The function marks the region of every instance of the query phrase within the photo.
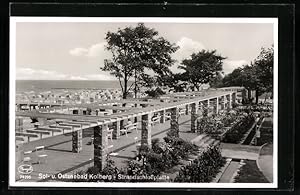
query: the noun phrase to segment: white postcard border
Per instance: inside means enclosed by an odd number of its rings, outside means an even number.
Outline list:
[[[9,48],[10,54],[9,58],[10,62],[9,67],[9,74],[10,78],[9,83],[9,93],[10,97],[9,102],[9,178],[9,186],[12,187],[97,187],[136,188],[142,187],[145,188],[277,188],[278,186],[278,18],[212,18],[214,17],[204,18],[164,17],[94,17],[18,17],[12,16],[10,19],[10,33]],[[273,24],[274,51],[273,90],[274,90],[273,105],[274,110],[273,117],[273,139],[273,183],[145,183],[105,182],[101,183],[83,182],[17,182],[15,176],[15,98],[16,88],[15,84],[16,72],[16,22],[70,22],[74,23],[79,22],[115,23],[136,23],[140,22],[147,23],[269,23]]]

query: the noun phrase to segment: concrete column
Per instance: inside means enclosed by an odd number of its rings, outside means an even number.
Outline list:
[[[232,107],[232,96],[233,95],[229,94],[229,109],[233,108]]]
[[[103,126],[98,126],[94,127],[94,167],[99,168],[101,171],[104,168],[106,163],[107,147],[106,131],[102,131],[106,128]]]
[[[186,107],[186,111],[185,114],[188,115],[189,113],[189,105],[187,103]]]
[[[243,89],[242,92],[242,101],[243,103],[246,99],[247,92],[246,89]]]
[[[120,121],[115,121],[117,122],[113,122],[113,139],[119,139],[120,135]]]
[[[216,100],[216,114],[220,113],[219,112],[219,97],[217,97]]]
[[[226,96],[222,96],[223,98],[222,110],[225,110],[226,106]]]
[[[211,115],[210,114],[210,101],[212,100],[208,99],[207,102],[207,116]]]
[[[177,107],[173,108],[171,110],[171,118],[170,123],[171,127],[170,127],[172,131],[175,131],[177,136],[179,137],[179,126],[178,122],[179,114],[179,108]]]
[[[197,116],[198,110],[197,106],[198,107],[197,103],[193,103],[192,105],[191,103],[191,132],[196,132],[197,123],[197,119],[198,115]]]
[[[82,128],[81,130],[75,131],[72,132],[72,152],[77,153],[79,153],[82,149]]]
[[[142,115],[142,126],[141,130],[142,128],[141,135],[141,145],[151,147],[151,114],[144,114],[146,115]]]
[[[237,93],[235,92],[233,93],[232,94],[232,101],[235,105],[236,104],[236,100],[237,98],[236,97]]]
[[[160,112],[160,117],[161,115],[160,122],[161,123],[165,123],[166,119],[165,117],[166,111],[167,110],[163,110],[161,111]]]

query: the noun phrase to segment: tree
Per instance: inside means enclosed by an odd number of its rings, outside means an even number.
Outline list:
[[[108,32],[106,35],[107,44],[106,49],[112,52],[112,59],[104,59],[104,67],[99,69],[104,71],[108,71],[118,79],[121,87],[124,99],[126,99],[128,93],[134,85],[135,94],[137,93],[139,80],[150,77],[145,72],[146,69],[151,70],[158,75],[164,75],[170,72],[169,68],[175,61],[171,58],[171,54],[175,52],[178,48],[178,47],[158,35],[158,32],[151,28],[147,28],[144,24],[140,23],[135,28],[131,27],[127,27],[123,29],[120,29],[116,32]],[[131,79],[135,79],[132,85],[128,87],[128,81]]]
[[[258,100],[258,95],[261,95],[262,93],[269,92],[273,92],[273,71],[274,55],[274,51],[273,46],[269,48],[264,48],[263,46],[259,55],[254,61],[254,65],[256,69],[256,72],[258,84],[256,98],[257,102]]]
[[[245,65],[233,70],[233,72],[225,76],[223,80],[223,86],[242,86],[246,88],[250,92],[250,90],[255,90],[256,98],[256,103],[257,105],[259,96],[266,92],[272,92],[273,86],[273,56],[274,54],[273,47],[269,48],[262,48],[260,53],[258,57],[254,61],[254,62],[249,65]],[[250,99],[249,95],[247,99]]]
[[[221,87],[222,87],[222,85],[223,75],[219,72],[217,72],[216,76],[210,79],[212,80],[209,81],[210,87],[216,88]]]
[[[226,58],[216,54],[216,50],[210,51],[203,50],[197,53],[193,53],[189,59],[184,59],[179,67],[181,69],[185,71],[182,75],[190,84],[192,84],[193,88],[199,90],[201,84],[203,84],[207,83],[213,78],[216,76],[218,71],[222,71],[222,67],[223,63],[222,60],[226,59]]]

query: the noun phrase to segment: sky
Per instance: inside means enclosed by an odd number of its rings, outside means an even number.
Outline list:
[[[116,79],[108,73],[100,70],[104,63],[104,59],[110,59],[111,55],[109,51],[105,50],[105,35],[108,31],[115,32],[120,28],[131,26],[136,26],[136,23],[131,23],[67,22],[16,22],[16,79],[23,80],[112,80]],[[170,68],[174,72],[179,72],[177,67],[183,59],[188,58],[193,52],[197,52],[203,49],[208,50],[216,50],[218,54],[228,58],[223,62],[223,70],[226,75],[237,67],[248,64],[256,58],[259,54],[261,47],[270,47],[273,43],[273,24],[259,23],[152,23],[145,23],[146,27],[153,28],[158,31],[159,35],[181,47],[172,57],[178,61]]]

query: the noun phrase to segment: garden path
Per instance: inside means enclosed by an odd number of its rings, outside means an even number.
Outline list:
[[[221,148],[222,156],[226,158],[239,159],[257,160],[259,156],[259,152],[260,148],[259,146],[253,146],[237,144],[221,143]]]
[[[273,153],[272,148],[273,150],[273,144],[270,144],[263,146],[262,151],[261,149],[260,155],[258,159],[257,164],[259,168],[267,179],[268,179],[269,182],[273,182]]]

